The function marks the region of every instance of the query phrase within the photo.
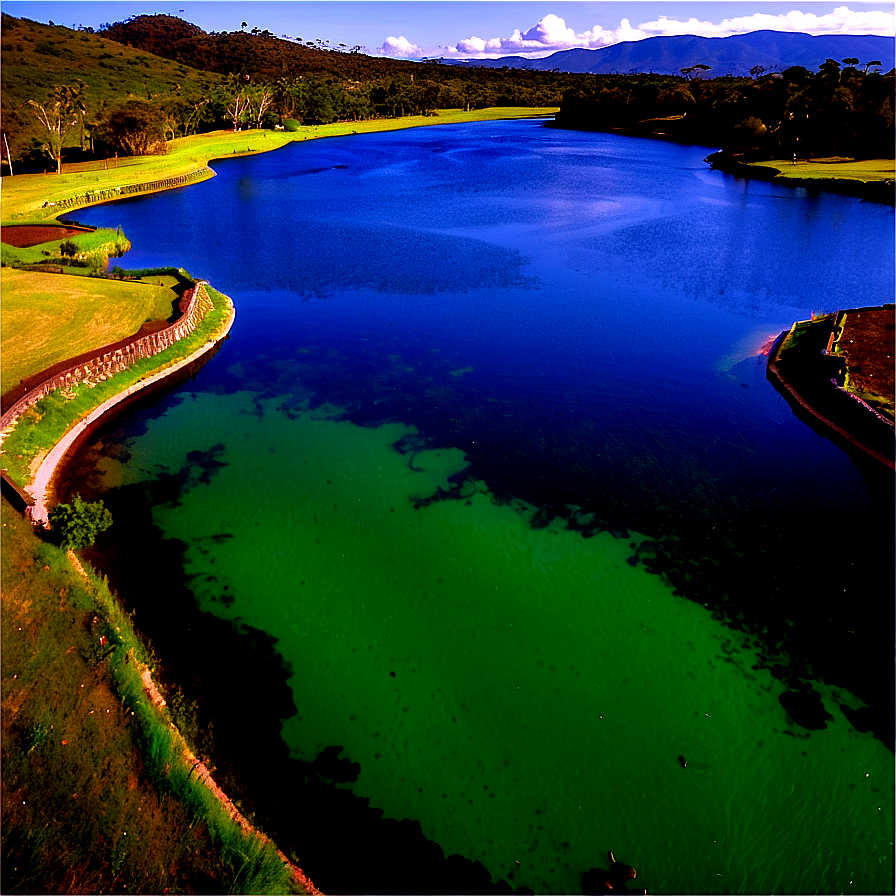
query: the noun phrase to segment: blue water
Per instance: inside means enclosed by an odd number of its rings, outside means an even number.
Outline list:
[[[418,818],[431,839],[535,890],[569,892],[608,848],[628,848],[648,887],[680,892],[878,891],[892,876],[892,812],[877,816],[880,789],[857,798],[851,776],[860,762],[884,776],[885,806],[892,802],[892,755],[870,734],[853,731],[838,707],[868,703],[892,670],[879,622],[892,608],[892,526],[887,496],[844,453],[800,422],[765,379],[764,345],[811,313],[889,300],[893,294],[893,208],[713,173],[702,160],[713,149],[546,128],[537,120],[437,127],[298,143],[264,156],[216,161],[216,178],[196,186],[79,212],[83,223],[123,228],[134,247],[122,263],[129,267],[182,266],[235,299],[237,322],[221,352],[173,398],[133,419],[116,438],[126,445],[101,462],[107,486],[155,479],[215,459],[202,476],[186,476],[178,501],[156,507],[156,524],[188,545],[185,562],[202,608],[270,632],[295,672],[290,682],[298,714],[283,727],[292,754],[309,760],[326,744],[341,744],[363,771],[354,789],[395,818]],[[830,714],[829,729],[807,733],[788,720],[777,698],[786,686],[768,672],[776,645],[802,657],[786,682],[813,686]],[[375,682],[396,672],[411,714],[444,691],[446,719],[477,707],[481,718],[458,735],[438,712],[409,724]],[[529,733],[513,726],[533,707],[502,689],[522,676],[552,713],[528,754]],[[472,774],[505,787],[505,814],[473,804],[445,811],[443,792],[466,804]],[[595,679],[629,711],[609,746],[593,717]],[[572,851],[551,870],[519,819],[537,803],[554,852]],[[739,613],[763,636],[734,659],[719,615]],[[777,863],[767,863],[769,812],[801,828],[788,855],[786,832],[775,830]],[[690,748],[712,781],[664,777]],[[670,847],[669,820],[694,798],[695,828]],[[842,840],[829,839],[831,787],[854,807],[840,818]],[[638,560],[645,536],[672,560],[648,573]],[[875,868],[853,885],[846,857],[858,849]],[[607,759],[585,783],[578,773],[598,746]],[[553,757],[559,763],[552,800],[539,788]],[[631,794],[645,799],[636,825],[621,816]],[[523,634],[500,630],[518,612],[531,621]],[[414,502],[453,491],[461,501]],[[371,657],[353,655],[369,634]],[[524,768],[508,774],[505,750]],[[712,714],[694,707],[712,693]],[[599,780],[620,782],[612,798]],[[577,618],[575,633],[553,624]],[[644,681],[625,666],[635,656]],[[490,742],[488,715],[501,730]]]

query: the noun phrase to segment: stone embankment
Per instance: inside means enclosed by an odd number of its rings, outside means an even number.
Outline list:
[[[195,286],[185,292],[179,303],[179,318],[172,323],[145,327],[135,335],[67,360],[24,380],[13,391],[4,395],[0,429],[5,434],[28,408],[54,390],[66,390],[81,384],[93,385],[131,367],[136,361],[156,355],[193,332],[213,305],[206,291],[204,282],[198,282]]]
[[[180,300],[180,316],[175,322],[149,333],[143,332],[51,368],[23,383],[24,393],[14,396],[0,418],[0,428],[4,437],[33,404],[54,390],[66,390],[78,385],[91,386],[127,369],[141,359],[153,357],[193,333],[214,305],[206,290],[205,282],[199,281]],[[228,334],[235,316],[233,305],[228,298],[229,314],[223,326],[204,344],[186,358],[140,380],[106,400],[73,425],[43,458],[38,458],[32,469],[31,483],[21,488],[9,482],[27,506],[26,513],[35,524],[47,523],[51,482],[65,455],[86,429],[111,409],[132,395],[196,362]]]
[[[213,170],[206,165],[194,171],[181,175],[148,182],[127,184],[119,187],[85,192],[58,200],[45,202],[41,208],[67,210],[117,200],[129,196],[166,190],[188,185],[214,176]]]
[[[85,431],[111,409],[124,401],[132,395],[172,375],[177,371],[194,363],[213,348],[229,332],[234,316],[233,308],[224,330],[213,339],[179,362],[140,380],[101,404],[74,425],[65,434],[39,462],[32,472],[32,483],[23,489],[29,500],[28,516],[35,524],[43,524],[48,521],[51,486],[53,478],[65,455]]]
[[[816,320],[797,322],[786,332],[781,334],[769,356],[767,377],[787,399],[798,414],[802,412],[807,422],[815,423],[822,433],[848,451],[856,449],[890,470],[896,469],[896,431],[894,423],[869,404],[842,386],[848,363],[844,357],[833,352],[845,315],[859,312],[881,310],[876,307],[840,311]]]

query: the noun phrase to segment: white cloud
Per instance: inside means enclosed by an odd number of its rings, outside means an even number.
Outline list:
[[[771,30],[817,34],[894,34],[894,12],[878,10],[854,10],[844,6],[822,15],[801,12],[797,8],[781,14],[757,14],[727,19],[717,23],[695,19],[679,20],[661,16],[656,20],[633,27],[628,19],[622,19],[616,29],[605,29],[599,25],[578,34],[558,16],[549,14],[523,33],[517,28],[510,37],[485,39],[474,36],[442,49],[452,56],[479,58],[523,53],[532,58],[571,48],[597,49],[621,42],[641,40],[648,37],[692,34],[710,37],[722,37],[759,30]],[[389,51],[387,55],[400,55]],[[387,53],[385,44],[381,51]]]
[[[401,58],[419,58],[425,55],[422,49],[402,36],[397,37],[391,36],[386,38],[383,45],[377,48],[376,52],[387,56]]]
[[[782,14],[768,14],[758,13],[748,16],[725,19],[717,24],[698,20],[693,17],[685,22],[661,16],[658,20],[642,24],[638,27],[652,36],[691,34],[710,37],[721,37],[761,30],[770,30],[816,34],[869,34],[894,35],[894,13],[890,11],[866,10],[852,10],[842,5],[829,13],[818,15],[794,9]]]
[[[455,46],[445,48],[450,54],[473,56],[487,56],[525,53],[531,56],[545,55],[559,50],[579,47],[594,48],[605,46],[624,40],[636,40],[650,35],[632,28],[628,20],[624,18],[616,30],[606,30],[598,26],[581,34],[568,27],[563,19],[550,13],[523,33],[517,28],[509,38],[493,38],[486,40],[475,36],[458,42]]]

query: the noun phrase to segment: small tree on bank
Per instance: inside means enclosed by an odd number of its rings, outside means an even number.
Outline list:
[[[167,151],[166,132],[166,116],[161,108],[141,100],[129,100],[111,111],[95,126],[95,136],[108,150],[131,156],[154,154],[163,154]]]
[[[112,524],[112,515],[101,501],[88,503],[77,493],[70,504],[58,504],[48,513],[48,521],[62,547],[67,550],[77,550],[91,546],[99,533],[109,528]]]

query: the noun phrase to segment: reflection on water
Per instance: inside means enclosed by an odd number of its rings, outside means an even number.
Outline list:
[[[135,245],[129,265],[180,264],[235,298],[239,320],[225,348],[163,413],[141,415],[113,439],[98,466],[106,488],[134,482],[163,483],[153,516],[168,538],[182,539],[195,596],[209,612],[271,634],[288,666],[295,713],[284,720],[283,736],[298,759],[339,744],[362,771],[350,788],[392,817],[416,819],[444,851],[480,860],[493,876],[543,892],[579,892],[581,876],[612,848],[654,892],[887,892],[892,880],[892,756],[874,735],[853,729],[843,713],[881,696],[882,656],[892,656],[873,607],[892,600],[877,564],[892,553],[887,504],[840,451],[802,427],[766,381],[762,342],[818,308],[847,307],[859,295],[893,293],[890,238],[893,210],[838,196],[799,200],[782,188],[708,176],[701,148],[547,130],[532,121],[334,139],[216,165],[217,179],[185,190],[91,210],[83,220],[123,227]],[[786,688],[819,692],[830,719],[812,733],[791,721],[778,699]],[[723,614],[744,625],[749,635],[721,624]]]

